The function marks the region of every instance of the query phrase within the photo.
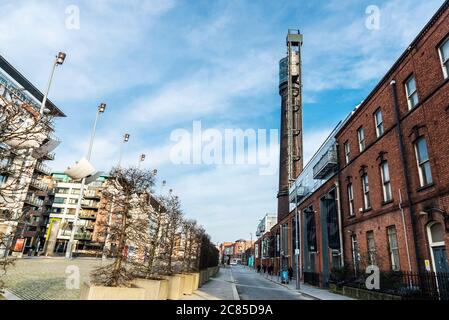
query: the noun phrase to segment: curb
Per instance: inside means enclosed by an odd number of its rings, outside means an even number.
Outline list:
[[[300,290],[292,289],[286,285],[273,280],[267,277],[262,277],[274,283],[284,287],[291,291],[294,291],[300,293],[302,295],[315,300],[321,300],[319,301],[323,300],[315,296],[305,293],[304,292]]]
[[[236,288],[235,281],[232,275],[232,270],[229,270],[229,272],[231,280],[233,295],[234,299],[232,300],[240,300],[240,297]]]
[[[2,295],[8,300],[22,300],[22,299],[8,291],[9,290],[3,289]]]

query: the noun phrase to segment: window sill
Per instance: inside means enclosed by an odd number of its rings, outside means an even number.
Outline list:
[[[435,185],[436,184],[432,183],[421,187],[417,189],[417,192],[421,192],[431,188],[435,186]]]
[[[370,207],[371,208],[363,209],[362,214],[368,213],[368,212],[372,211],[372,208]]]
[[[347,216],[347,219],[350,220],[357,218],[356,217],[355,213],[354,215],[351,215]]]
[[[387,201],[382,201],[381,205],[384,206],[388,205],[394,202],[394,200],[392,199]]]

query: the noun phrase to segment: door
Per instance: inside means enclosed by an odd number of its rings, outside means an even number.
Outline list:
[[[433,247],[433,252],[435,267],[436,274],[438,287],[438,292],[441,300],[449,300],[449,264],[447,254],[444,246],[440,246],[438,247]]]
[[[449,273],[449,264],[448,259],[444,245],[440,247],[433,247],[434,260],[435,266],[435,271],[438,273]]]

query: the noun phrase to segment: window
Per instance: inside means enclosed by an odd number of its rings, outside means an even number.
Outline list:
[[[384,134],[383,122],[381,110],[380,109],[376,111],[374,115],[376,128],[376,134],[378,138]]]
[[[383,191],[383,196],[384,202],[388,202],[392,200],[391,182],[390,181],[389,168],[388,164],[386,161],[381,164],[381,175]]]
[[[360,152],[364,151],[365,147],[365,132],[363,127],[362,127],[358,129],[358,134],[359,146],[359,150]]]
[[[351,237],[351,242],[352,254],[354,271],[358,271],[359,267],[360,258],[358,249],[357,236],[354,234],[352,234]]]
[[[364,202],[364,209],[366,210],[371,208],[369,190],[369,181],[367,173],[366,175],[365,173],[362,177],[363,196]]]
[[[73,205],[78,203],[78,199],[73,198],[69,198],[71,199],[68,199],[68,204],[72,204]]]
[[[393,271],[398,271],[400,270],[400,266],[399,253],[397,237],[396,228],[393,226],[387,228],[387,233],[388,237],[390,254],[391,266]]]
[[[449,38],[445,40],[445,41],[440,47],[439,49],[440,57],[442,65],[444,78],[445,79],[449,77]]]
[[[425,138],[419,138],[415,144],[415,149],[418,167],[420,182],[421,187],[423,187],[432,184],[433,182],[430,165],[427,146]]]
[[[8,178],[8,175],[4,174],[1,174],[0,177],[0,185],[1,185],[7,182]]]
[[[53,203],[56,204],[64,204],[66,200],[66,198],[56,197],[55,196]]]
[[[406,81],[405,85],[408,103],[409,110],[413,109],[419,102],[417,90],[416,83],[414,75],[413,75]]]
[[[56,188],[56,189],[55,193],[62,194],[68,194],[69,189],[67,188]]]
[[[374,232],[372,231],[368,231],[366,235],[367,237],[368,258],[368,260],[369,265],[377,265],[376,256],[376,249],[375,245]]]
[[[352,216],[354,215],[354,203],[353,188],[352,184],[349,184],[347,188],[348,193],[349,211],[349,215]]]
[[[71,192],[71,194],[79,195],[80,193],[80,189],[72,189]]]
[[[350,160],[350,146],[348,141],[344,143],[345,158],[346,164],[348,164]]]

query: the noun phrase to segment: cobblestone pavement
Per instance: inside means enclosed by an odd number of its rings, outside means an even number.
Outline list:
[[[101,259],[77,258],[72,260],[68,260],[64,258],[28,258],[24,259],[18,259],[15,266],[8,269],[8,273],[4,278],[5,286],[9,292],[24,300],[78,300],[80,297],[80,289],[66,289],[66,282],[68,276],[69,276],[71,268],[67,269],[70,266],[75,266],[79,268],[80,280],[80,286],[84,281],[88,281],[90,272],[96,267],[101,265]]]

